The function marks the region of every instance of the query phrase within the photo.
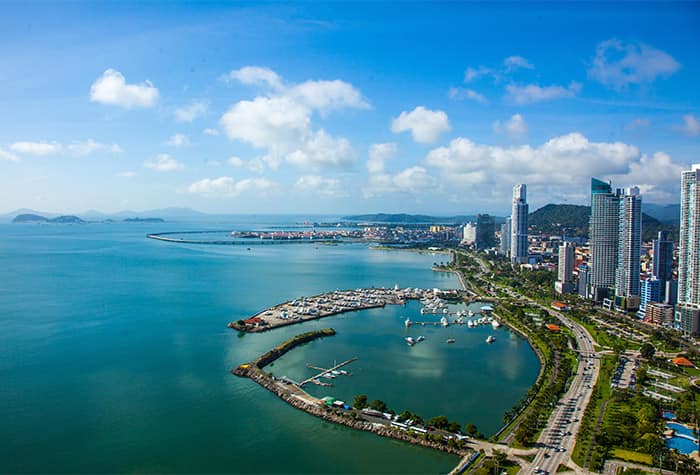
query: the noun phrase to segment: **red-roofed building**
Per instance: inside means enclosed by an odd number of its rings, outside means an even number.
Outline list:
[[[673,358],[672,362],[677,366],[688,367],[695,367],[693,363],[691,361],[684,357],[675,357],[677,358]]]
[[[551,304],[552,308],[558,311],[566,311],[571,310],[569,306],[561,302],[557,301],[553,301]]]

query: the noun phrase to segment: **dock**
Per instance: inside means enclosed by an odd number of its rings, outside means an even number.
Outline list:
[[[321,372],[299,383],[298,386],[301,387],[323,376],[347,365],[357,360],[359,357],[353,357],[341,363],[336,365],[329,369],[317,368],[311,367],[318,370],[322,370]]]

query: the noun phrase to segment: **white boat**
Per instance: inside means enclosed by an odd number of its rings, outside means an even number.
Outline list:
[[[450,338],[445,341],[448,343],[454,343],[456,340],[454,338]]]
[[[330,372],[332,373],[332,374],[336,376],[343,374],[340,371],[334,370]]]
[[[416,341],[414,338],[410,337],[406,337],[405,340],[408,345],[411,346],[415,345]]]
[[[491,322],[492,327],[495,329],[499,328],[501,325],[498,321],[494,319]]]
[[[443,316],[440,320],[440,324],[444,327],[446,327],[450,324],[449,323],[446,317]]]
[[[493,343],[495,341],[495,337],[490,335],[491,336],[487,337],[486,342],[489,343]]]
[[[419,336],[416,340],[416,342],[421,342],[425,340],[425,337],[423,336]]]
[[[472,317],[476,314],[471,310],[469,310],[468,313],[469,317]]]
[[[405,326],[408,327],[412,326],[411,325],[411,322],[410,318],[406,318],[405,322]]]

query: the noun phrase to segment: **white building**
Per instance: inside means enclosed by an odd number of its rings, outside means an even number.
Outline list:
[[[699,333],[700,321],[700,164],[693,164],[691,170],[681,172],[681,205],[679,251],[678,280],[678,296],[675,317],[675,326],[686,334],[695,335]]]
[[[528,219],[527,188],[526,184],[519,184],[513,187],[513,193],[511,223],[510,256],[512,264],[523,264],[528,262]]]

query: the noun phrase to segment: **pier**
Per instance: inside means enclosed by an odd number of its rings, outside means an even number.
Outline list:
[[[317,368],[311,367],[314,369],[319,369],[323,371],[299,383],[298,386],[301,387],[319,378],[324,376],[357,360],[357,357],[353,357],[341,363],[336,365],[329,369]]]

